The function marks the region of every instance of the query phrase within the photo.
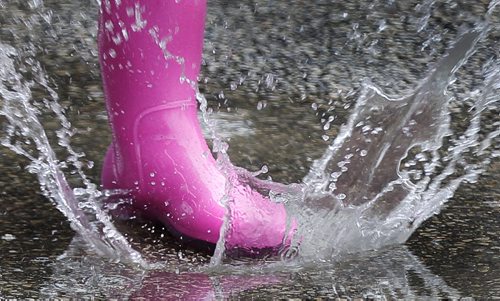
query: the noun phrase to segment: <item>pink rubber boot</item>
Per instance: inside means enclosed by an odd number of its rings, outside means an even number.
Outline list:
[[[228,181],[218,168],[203,136],[197,116],[197,107],[194,88],[186,82],[196,82],[200,68],[206,5],[206,0],[102,0],[99,36],[99,55],[108,114],[113,134],[113,142],[106,155],[102,176],[103,187],[107,189],[127,189],[133,199],[133,206],[152,218],[160,221],[182,235],[211,243],[218,241],[225,211],[221,201],[225,193]],[[286,225],[286,213],[283,205],[274,203],[245,185],[238,184],[229,189],[232,208],[231,226],[226,236],[226,246],[253,249],[280,247],[283,241]]]

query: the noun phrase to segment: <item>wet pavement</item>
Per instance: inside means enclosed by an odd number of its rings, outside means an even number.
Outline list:
[[[317,262],[301,266],[250,268],[248,263],[204,272],[197,271],[209,261],[208,249],[182,246],[158,225],[124,224],[120,226],[141,252],[149,257],[170,262],[167,271],[141,272],[85,254],[78,247],[78,242],[64,217],[40,192],[37,178],[26,171],[29,161],[0,147],[0,298],[54,297],[141,298],[228,298],[237,299],[314,298],[373,299],[388,298],[451,297],[500,298],[500,161],[496,157],[476,183],[463,184],[442,211],[424,223],[405,245],[360,254],[346,255],[331,262]],[[375,1],[369,5],[352,1],[343,3],[288,1],[250,1],[242,3],[210,0],[201,87],[220,120],[220,133],[230,137],[229,155],[235,164],[256,171],[266,164],[272,179],[284,183],[300,182],[314,159],[320,157],[327,145],[322,136],[334,137],[359,93],[360,84],[366,77],[392,95],[403,95],[412,89],[455,39],[456,34],[483,16],[488,6],[486,1],[434,2],[428,23],[424,22],[427,1],[417,10],[415,1]],[[98,182],[101,158],[110,140],[102,96],[95,46],[97,5],[90,1],[67,3],[45,0],[43,10],[53,10],[51,24],[29,26],[29,19],[38,14],[30,6],[34,1],[21,4],[0,0],[0,42],[21,49],[31,47],[54,85],[74,129],[78,131],[71,142],[76,150],[86,152],[85,162],[94,162],[85,171],[92,181]],[[479,47],[478,54],[463,67],[449,92],[457,100],[452,102],[452,128],[460,134],[468,117],[468,107],[462,100],[481,84],[481,66],[492,57],[498,59],[500,7],[494,15],[497,27]],[[483,131],[488,133],[500,120],[498,108],[493,108],[484,114]],[[52,114],[45,114],[42,119],[50,138],[56,142],[53,130],[59,127]],[[330,129],[322,130],[321,115],[333,107],[337,116]],[[35,87],[34,98],[48,97],[46,92]],[[67,155],[54,144],[60,159]],[[68,169],[68,179],[78,185],[77,177],[72,178]],[[425,29],[418,31],[421,24],[427,24]],[[430,44],[422,51],[424,41]],[[499,148],[498,138],[493,147]]]

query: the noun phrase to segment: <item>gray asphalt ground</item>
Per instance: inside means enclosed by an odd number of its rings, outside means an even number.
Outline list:
[[[320,156],[328,144],[320,137],[325,134],[334,137],[357,97],[362,81],[368,78],[389,94],[402,95],[412,90],[435,62],[453,42],[459,32],[472,26],[487,11],[488,1],[437,1],[432,5],[430,18],[425,22],[426,6],[417,7],[418,1],[343,1],[236,1],[215,0],[209,1],[203,70],[200,87],[221,120],[221,131],[231,136],[229,154],[234,164],[256,171],[266,164],[273,179],[283,183],[299,182],[307,171],[312,161]],[[442,211],[427,221],[415,232],[406,245],[370,253],[347,256],[339,261],[269,273],[274,276],[270,280],[258,273],[237,285],[230,278],[231,273],[222,271],[211,277],[207,289],[216,297],[224,296],[234,299],[343,298],[374,299],[382,293],[389,298],[434,296],[453,297],[500,298],[500,160],[495,158],[477,182],[463,185]],[[75,149],[86,152],[86,160],[95,162],[94,167],[85,172],[98,183],[101,158],[110,140],[97,62],[95,41],[97,9],[92,1],[44,1],[45,8],[54,12],[51,24],[28,26],[33,13],[28,4],[0,0],[0,42],[26,50],[32,41],[35,55],[56,86],[61,103],[67,108],[66,115],[78,131],[72,142]],[[64,217],[40,193],[36,177],[24,170],[30,162],[0,147],[0,297],[40,297],[40,291],[47,286],[54,295],[105,298],[113,295],[97,284],[75,283],[89,289],[78,292],[63,285],[76,272],[56,259],[67,250],[74,235]],[[482,84],[482,66],[490,57],[498,60],[500,35],[498,7],[493,18],[496,25],[486,40],[481,42],[477,54],[459,71],[456,83],[448,90],[456,99],[451,106],[453,129],[460,134],[468,119],[467,95]],[[148,256],[167,260],[183,269],[208,263],[209,257],[206,252],[182,247],[159,226],[153,235],[148,227],[137,225],[121,225],[134,241],[134,245]],[[185,289],[193,278],[173,274],[149,273],[142,280],[144,285],[134,293],[128,291],[114,292],[115,296],[151,297],[166,296],[168,288]],[[485,112],[482,132],[488,132],[500,121],[498,107]],[[321,117],[332,107],[338,116],[328,131],[322,130]],[[59,126],[51,114],[44,115],[44,124],[51,139],[55,139],[52,130]],[[35,97],[47,97],[47,92],[34,88]],[[83,256],[76,256],[75,262],[85,262]],[[427,24],[423,31],[418,31],[420,24]],[[424,41],[431,41],[422,51]],[[80,271],[88,271],[82,263]],[[498,150],[498,139],[493,143]]]

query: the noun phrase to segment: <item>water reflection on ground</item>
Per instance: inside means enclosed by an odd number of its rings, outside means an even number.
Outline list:
[[[378,251],[346,256],[333,262],[319,262],[306,264],[270,262],[265,264],[245,263],[208,268],[199,266],[191,271],[180,271],[172,266],[168,269],[145,271],[117,263],[109,263],[101,257],[90,254],[82,254],[78,239],[74,239],[63,256],[51,264],[53,275],[41,287],[42,296],[47,298],[61,296],[75,298],[100,297],[104,298],[161,299],[204,300],[220,299],[229,297],[264,298],[272,296],[305,297],[321,296],[326,298],[349,297],[362,297],[371,299],[388,298],[413,298],[417,297],[456,298],[462,296],[459,291],[451,287],[440,277],[434,274],[405,246],[401,246]]]

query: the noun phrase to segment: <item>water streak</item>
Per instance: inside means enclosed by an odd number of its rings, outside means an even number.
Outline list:
[[[477,43],[488,34],[488,25],[482,24],[462,35],[436,66],[411,94],[400,98],[391,98],[371,83],[365,83],[361,95],[349,119],[321,159],[317,160],[304,180],[306,185],[303,201],[290,205],[290,210],[295,213],[300,224],[296,246],[303,258],[329,257],[340,252],[377,248],[390,244],[405,242],[424,220],[437,213],[445,202],[450,199],[463,181],[474,181],[491,160],[487,155],[474,164],[469,164],[462,175],[458,175],[457,166],[466,152],[472,151],[479,154],[490,148],[492,140],[498,136],[498,128],[483,138],[479,137],[481,114],[488,106],[498,102],[498,63],[492,64],[485,76],[483,92],[475,101],[470,125],[460,139],[453,142],[443,155],[444,138],[451,135],[449,105],[452,98],[447,92],[447,88],[453,81],[457,71],[477,49]]]
[[[110,217],[101,207],[101,200],[104,195],[85,175],[82,169],[83,164],[80,159],[85,155],[77,152],[70,146],[70,139],[74,132],[59,103],[58,94],[49,86],[47,78],[39,63],[33,57],[25,58],[20,56],[16,49],[0,42],[0,95],[2,99],[0,113],[7,121],[5,136],[2,137],[1,144],[17,154],[28,158],[31,162],[27,168],[29,172],[37,175],[42,193],[65,215],[74,231],[84,238],[88,245],[104,256],[116,260],[147,266],[140,253],[131,248],[124,236],[118,232],[112,223]],[[47,111],[53,113],[62,127],[56,131],[59,145],[63,147],[68,154],[68,158],[63,161],[57,158],[41,121],[41,115]],[[85,188],[76,188],[80,196],[76,197],[62,170],[72,165]],[[17,64],[24,59],[28,61],[33,75],[33,80],[27,80],[18,70]],[[41,87],[47,91],[52,99],[35,100],[32,91],[35,86]]]

